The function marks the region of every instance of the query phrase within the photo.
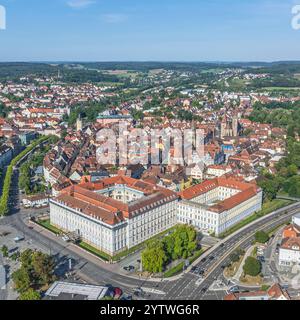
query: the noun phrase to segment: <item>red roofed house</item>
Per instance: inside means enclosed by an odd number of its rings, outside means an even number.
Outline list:
[[[232,293],[225,296],[224,300],[228,301],[241,300],[291,300],[291,299],[289,295],[286,291],[281,288],[279,284],[274,284],[271,288],[266,291],[256,291],[250,292],[236,293]]]

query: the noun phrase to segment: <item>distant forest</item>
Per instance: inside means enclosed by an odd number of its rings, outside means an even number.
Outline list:
[[[124,82],[124,79],[120,79],[117,75],[104,73],[107,70],[129,70],[146,73],[152,70],[161,69],[185,72],[201,73],[203,71],[216,69],[239,68],[243,68],[245,72],[268,73],[274,76],[274,79],[264,80],[257,80],[253,87],[262,87],[276,85],[291,87],[299,85],[299,79],[288,79],[284,77],[300,73],[300,62],[277,62],[271,63],[257,62],[245,63],[240,62],[232,63],[215,62],[210,63],[198,62],[88,62],[38,63],[13,62],[11,63],[0,63],[0,81],[11,80],[17,81],[20,77],[29,76],[50,76],[55,77],[60,73],[60,80],[64,82],[80,83],[85,82]]]
[[[63,82],[69,83],[100,82],[118,82],[121,80],[116,76],[102,73],[96,70],[87,70],[83,68],[72,68],[62,64],[57,65],[53,64],[39,63],[0,63],[0,81],[11,80],[17,81],[20,77],[28,77],[32,76],[37,77],[58,77],[58,73],[60,76],[59,80]]]

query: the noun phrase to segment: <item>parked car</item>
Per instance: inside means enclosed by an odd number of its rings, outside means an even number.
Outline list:
[[[70,240],[70,238],[68,236],[64,235],[63,237],[62,235],[62,240],[65,242],[69,242]]]
[[[133,266],[126,266],[122,268],[125,269],[123,270],[130,272],[135,270],[135,267]]]
[[[137,296],[142,296],[144,292],[143,292],[142,288],[136,288],[134,292],[134,295]]]
[[[24,239],[24,237],[19,237],[19,236],[15,238],[14,237],[14,242],[18,243],[19,242],[23,241]]]
[[[114,289],[114,298],[116,299],[120,299],[123,293],[123,291],[119,288],[118,287]]]
[[[234,286],[230,288],[229,291],[231,293],[236,293],[240,291],[238,290],[240,290],[238,286]]]

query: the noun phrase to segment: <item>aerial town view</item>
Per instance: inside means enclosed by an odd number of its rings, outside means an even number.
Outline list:
[[[300,2],[290,0],[200,1],[189,0],[143,1],[132,0],[92,1],[85,0],[17,1],[0,0],[0,300],[34,300],[159,301],[300,300]]]

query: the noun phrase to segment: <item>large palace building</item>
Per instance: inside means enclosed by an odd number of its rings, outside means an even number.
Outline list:
[[[169,190],[140,180],[136,180],[125,176],[118,176],[93,183],[84,181],[78,185],[71,186],[63,190],[59,196],[50,201],[50,216],[51,224],[65,232],[75,232],[87,243],[112,256],[127,249],[131,248],[172,227],[178,223],[189,224],[206,233],[214,233],[218,235],[261,208],[262,202],[262,192],[256,185],[247,183],[225,176],[212,180],[207,181],[178,193]]]
[[[178,205],[177,219],[179,223],[190,224],[194,226],[203,232],[213,233],[217,236],[226,231],[239,222],[255,212],[261,210],[262,204],[262,190],[256,186],[258,185],[243,182],[230,177],[222,176],[212,180],[208,180],[200,184],[187,189],[180,193],[181,200]]]

